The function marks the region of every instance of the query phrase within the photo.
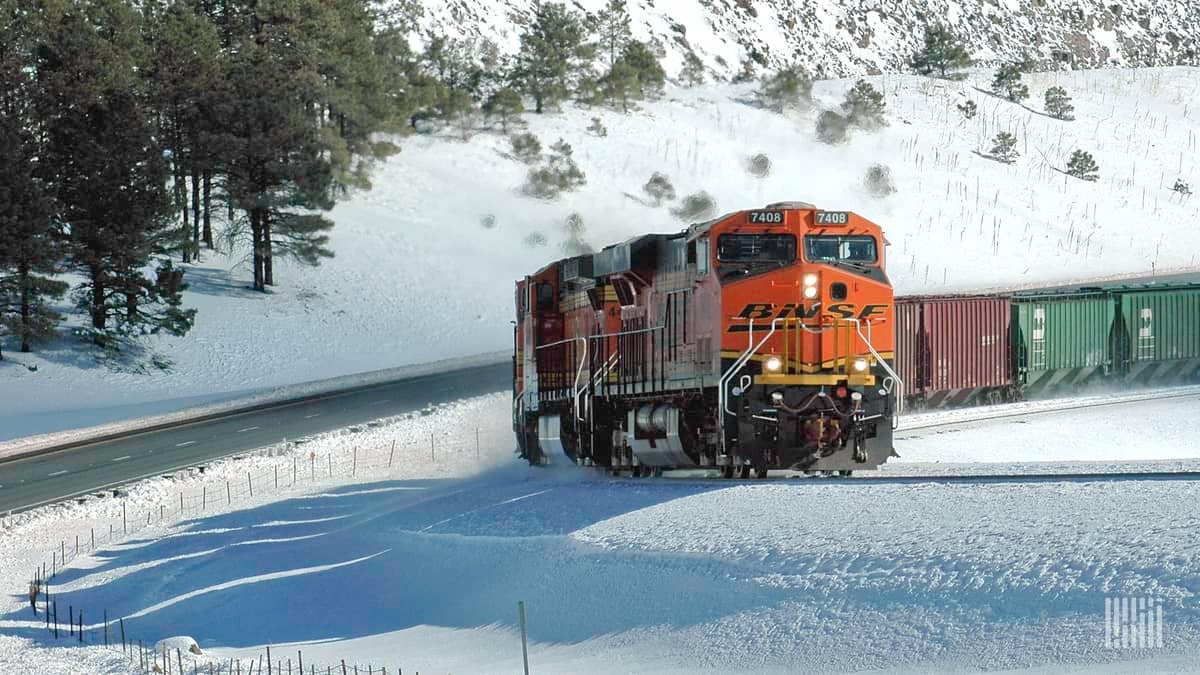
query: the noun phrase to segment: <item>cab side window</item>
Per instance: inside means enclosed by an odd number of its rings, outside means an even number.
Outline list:
[[[541,282],[537,288],[537,308],[540,310],[552,310],[554,307],[554,294],[552,285],[548,282]]]
[[[705,237],[700,239],[695,243],[696,271],[698,276],[704,276],[708,274],[710,270],[709,247],[709,239]]]

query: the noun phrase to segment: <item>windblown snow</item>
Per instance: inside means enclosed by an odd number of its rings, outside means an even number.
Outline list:
[[[919,429],[901,435],[897,445],[904,458],[871,478],[730,481],[696,479],[617,480],[575,467],[529,469],[512,460],[510,443],[492,442],[480,462],[470,453],[427,464],[420,440],[431,426],[446,428],[472,420],[501,427],[509,407],[499,393],[373,428],[370,437],[341,434],[315,438],[296,449],[220,463],[202,474],[133,486],[127,499],[138,513],[174,503],[176,492],[298,460],[344,455],[348,445],[400,438],[399,462],[390,470],[377,454],[352,477],[341,463],[326,477],[176,516],[74,559],[49,587],[59,605],[86,609],[88,643],[102,639],[102,610],[147,644],[195,639],[203,655],[179,654],[185,668],[258,663],[269,645],[274,659],[375,672],[520,673],[522,666],[517,601],[526,602],[531,673],[645,673],[950,672],[1008,670],[1040,672],[1193,672],[1200,667],[1196,520],[1193,513],[1200,486],[1194,477],[1069,476],[1114,470],[1200,471],[1200,447],[1178,439],[1197,436],[1196,393],[1175,399],[1131,403],[1122,410],[1142,422],[1090,433],[1104,409],[1062,411],[1016,419],[966,421],[938,434]],[[110,650],[61,646],[20,596],[31,568],[62,540],[105,521],[120,500],[99,499],[22,515],[0,530],[0,584],[11,590],[0,601],[0,665],[55,674],[134,672]],[[1115,649],[1105,642],[1105,599],[1150,598],[1164,607],[1162,647]],[[1057,440],[1072,428],[1083,445],[1107,462],[1070,462]],[[1061,477],[969,478],[971,471],[1006,473],[1018,468]],[[947,460],[959,462],[943,482],[903,477],[927,474]]]
[[[851,80],[818,81],[813,108],[778,114],[747,104],[755,85],[710,84],[689,90],[669,87],[665,97],[629,114],[568,104],[560,114],[526,116],[528,128],[547,147],[561,137],[571,144],[588,184],[549,203],[520,196],[528,167],[508,156],[508,140],[497,132],[481,131],[465,143],[454,129],[406,138],[401,153],[379,168],[371,191],[358,194],[332,211],[334,258],[313,269],[279,266],[279,286],[268,296],[250,292],[239,256],[211,256],[188,270],[187,305],[199,309],[196,326],[186,338],[150,337],[147,347],[172,362],[171,371],[125,372],[99,364],[67,339],[31,355],[7,353],[0,365],[0,439],[163,412],[310,380],[511,348],[512,281],[566,254],[568,215],[581,215],[584,241],[596,248],[643,233],[678,231],[686,224],[648,202],[641,189],[654,171],[667,174],[680,196],[706,190],[724,212],[798,198],[830,209],[852,209],[880,223],[887,232],[889,273],[900,293],[930,293],[1017,286],[1195,268],[1200,247],[1200,203],[1170,190],[1177,178],[1200,187],[1200,150],[1194,101],[1200,100],[1200,70],[1179,67],[1061,72],[1030,75],[1031,106],[1013,104],[985,93],[991,73],[979,71],[959,84],[896,74],[868,78],[885,96],[889,126],[875,133],[855,132],[845,145],[828,146],[815,140],[814,121],[820,110],[837,108]],[[1063,85],[1074,99],[1076,121],[1059,121],[1037,112],[1045,88]],[[1060,172],[1074,149],[1091,151],[1100,167],[1098,183],[1079,181]],[[1011,166],[983,157],[999,130],[1015,133],[1021,157]],[[873,163],[889,167],[897,192],[872,198],[862,180]],[[761,152],[770,157],[770,174],[758,179],[746,170],[748,158]],[[979,114],[966,120],[956,107],[968,99],[978,102]],[[594,116],[608,129],[604,138],[587,131]]]

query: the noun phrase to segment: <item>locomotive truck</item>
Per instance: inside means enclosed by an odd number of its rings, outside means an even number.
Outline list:
[[[717,468],[724,477],[765,477],[772,468],[848,475],[852,470],[876,468],[893,455],[892,432],[904,401],[903,384],[893,367],[895,304],[885,265],[885,241],[881,227],[853,212],[824,210],[804,202],[785,202],[727,214],[676,233],[639,236],[594,253],[561,259],[516,282],[513,375],[513,425],[520,455],[535,465],[564,456],[572,462],[640,476],[678,468]]]

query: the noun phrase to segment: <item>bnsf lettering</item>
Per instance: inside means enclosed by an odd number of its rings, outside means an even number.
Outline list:
[[[821,313],[822,307],[818,302],[808,305],[789,303],[779,306],[768,303],[752,303],[746,305],[738,315],[738,318],[758,321],[770,319],[785,319],[789,318],[812,319],[817,318]],[[886,312],[888,304],[870,304],[860,307],[850,303],[837,303],[824,308],[824,313],[829,316],[846,319],[855,318],[863,320],[882,315]],[[736,324],[730,327],[730,332],[744,332],[748,327],[743,324]]]

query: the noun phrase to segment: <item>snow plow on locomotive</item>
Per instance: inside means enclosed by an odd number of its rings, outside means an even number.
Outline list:
[[[521,455],[532,464],[549,463],[562,456],[576,463],[646,476],[667,469],[706,467],[719,470],[726,477],[766,476],[770,468],[841,473],[877,467],[893,455],[892,432],[903,401],[903,384],[894,369],[894,298],[884,265],[884,237],[879,226],[851,212],[821,210],[807,203],[789,202],[728,214],[678,233],[644,235],[590,254],[558,261],[517,282],[513,372],[513,425]]]

